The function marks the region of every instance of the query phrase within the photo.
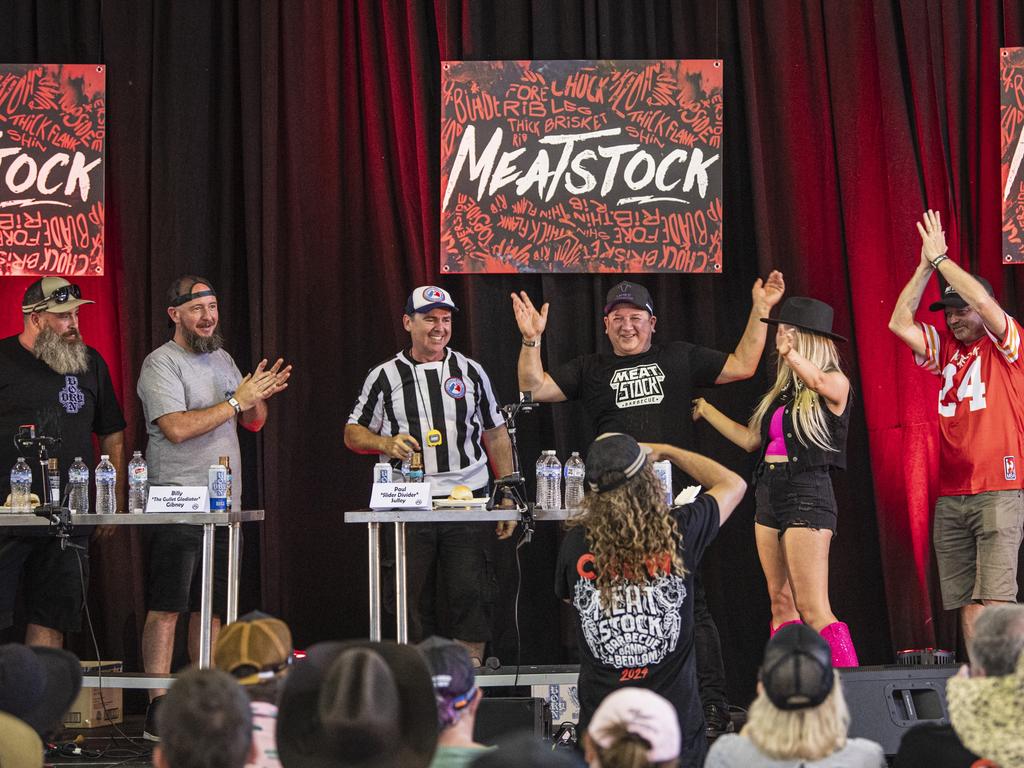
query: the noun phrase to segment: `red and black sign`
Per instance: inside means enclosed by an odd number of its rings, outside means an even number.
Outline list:
[[[531,61],[445,62],[442,67],[441,271],[451,273],[512,272],[719,272],[722,268],[722,62],[717,60],[610,61]]]
[[[102,276],[104,267],[104,207],[105,69],[102,65],[52,64],[13,65],[0,63],[0,275],[55,275]]]
[[[1001,53],[1000,87],[1001,91],[1001,158],[1003,263],[1024,263],[1024,48],[1002,48]]]

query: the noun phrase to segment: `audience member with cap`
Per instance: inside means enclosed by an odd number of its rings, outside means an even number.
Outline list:
[[[1021,353],[1022,325],[1001,307],[987,281],[962,269],[949,257],[938,211],[928,210],[917,227],[923,243],[916,270],[897,299],[888,327],[913,351],[915,364],[939,377],[938,419],[939,437],[938,497],[935,506],[932,533],[944,610],[957,610],[966,647],[970,647],[974,621],[983,606],[1016,602],[1018,554],[1024,533],[1024,445],[1021,426],[1024,421],[1024,357]],[[947,283],[940,300],[930,305],[928,310],[944,312],[945,329],[914,318],[932,273]]]
[[[0,710],[27,724],[35,733],[44,738],[61,728],[65,715],[81,689],[82,673],[78,658],[65,650],[14,644],[0,645]]]
[[[759,674],[758,693],[749,710],[747,723],[740,734],[723,736],[712,745],[705,765],[710,768],[885,768],[886,761],[880,744],[861,738],[847,738],[850,717],[838,673],[833,667],[830,645],[808,625],[797,623],[782,628],[769,639]]]
[[[241,768],[256,757],[252,737],[252,722],[248,699],[236,680],[226,673],[215,669],[190,669],[176,679],[161,706],[157,716],[161,739],[153,754],[153,768]]]
[[[586,461],[586,489],[581,514],[571,519],[557,561],[555,593],[571,603],[578,616],[580,728],[585,731],[599,703],[611,691],[625,687],[649,688],[668,699],[676,709],[681,731],[680,766],[701,766],[707,747],[703,712],[698,694],[694,652],[693,576],[708,545],[743,497],[747,486],[742,478],[709,458],[672,446],[657,444],[642,447],[629,435],[612,433],[599,436],[588,449]],[[666,459],[707,488],[691,504],[669,508],[663,489],[649,462]]]
[[[268,416],[267,400],[287,387],[292,367],[279,359],[268,368],[266,358],[259,362],[252,373],[243,376],[224,346],[219,330],[218,297],[209,279],[188,274],[173,281],[168,291],[166,312],[174,331],[173,338],[149,354],[144,361],[136,388],[145,414],[148,437],[147,456],[151,486],[207,486],[209,466],[225,455],[232,465],[232,499],[236,508],[242,495],[241,459],[237,429],[239,425],[254,433],[262,429]],[[180,613],[190,612],[189,649],[197,654],[200,629],[200,577],[202,530],[199,526],[180,525],[176,526],[147,526],[143,536],[148,540],[147,615],[143,633],[143,660],[146,673],[168,675],[171,669],[176,624]],[[227,577],[227,529],[221,526],[216,532],[212,634],[215,638],[226,603]],[[156,715],[164,690],[153,689],[143,737],[159,741]]]
[[[438,739],[438,713],[430,672],[423,656],[415,647],[391,642],[349,641],[317,643],[308,649],[307,656],[293,664],[281,690],[277,729],[278,751],[284,768],[428,768]]]
[[[512,473],[511,441],[489,375],[480,363],[449,347],[457,308],[450,293],[436,286],[419,286],[410,293],[401,319],[409,337],[409,346],[369,370],[344,429],[345,446],[356,453],[376,455],[379,462],[389,462],[397,467],[415,452],[422,454],[423,469],[435,498],[445,499],[456,491],[486,498],[493,468],[497,479]],[[502,540],[512,536],[516,521],[489,523],[450,521],[406,524],[406,581],[409,591],[409,636],[415,643],[437,633],[452,638],[466,646],[478,667],[484,662],[486,643],[492,639],[493,610],[498,588],[491,552],[495,535]],[[386,579],[392,580],[394,553],[386,556]]]
[[[1014,604],[988,607],[981,611],[975,623],[975,632],[969,647],[970,667],[965,666],[957,676],[948,679],[946,686],[950,722],[924,723],[914,726],[903,735],[894,763],[895,768],[968,768],[985,765],[1024,766],[1024,609],[1024,605]]]
[[[859,663],[848,625],[833,614],[829,594],[829,550],[838,526],[838,511],[830,472],[846,467],[846,442],[853,399],[849,379],[842,370],[836,342],[846,340],[833,332],[833,307],[809,297],[789,297],[783,304],[777,318],[765,318],[762,322],[776,325],[776,376],[773,386],[762,396],[747,424],[737,423],[702,398],[694,399],[692,414],[694,422],[702,418],[733,443],[749,452],[760,451],[760,460],[755,471],[755,538],[771,604],[770,634],[791,623],[803,621],[819,632],[830,644],[834,667],[855,667]]]
[[[540,403],[580,400],[591,422],[594,435],[618,431],[644,442],[671,444],[690,450],[694,448],[694,431],[687,409],[696,388],[748,379],[756,372],[768,333],[762,321],[781,298],[785,289],[782,273],[773,270],[766,281],[757,278],[752,290],[752,305],[742,337],[731,354],[681,341],[655,343],[657,318],[652,297],[645,286],[625,280],[608,290],[603,312],[604,331],[611,345],[612,354],[601,352],[581,355],[546,372],[541,359],[541,338],[546,329],[549,305],[545,303],[538,312],[525,291],[512,295],[513,308],[522,339],[518,367],[519,388]],[[700,569],[695,569],[692,591],[700,695],[710,736],[731,730],[724,664],[718,630],[707,605]],[[673,470],[674,493],[688,482],[683,474]]]
[[[283,621],[260,612],[251,612],[224,628],[219,634],[213,652],[214,667],[230,674],[239,682],[249,697],[252,715],[255,758],[248,764],[257,768],[279,768],[280,764],[275,735],[278,710],[277,703],[280,684],[288,670],[293,654],[291,631]]]
[[[477,711],[482,697],[482,691],[476,684],[474,666],[466,648],[459,643],[433,635],[416,646],[424,656],[431,674],[437,706],[439,734],[438,746],[431,763],[431,768],[460,768],[467,765],[487,747],[474,741],[473,737]]]
[[[587,764],[593,768],[675,768],[678,764],[680,745],[680,729],[675,709],[667,700],[652,691],[641,688],[624,688],[612,692],[598,706],[584,736],[584,748]]]
[[[117,470],[117,500],[124,502],[124,421],[107,365],[97,351],[84,343],[79,326],[79,309],[94,302],[83,297],[79,286],[59,277],[44,277],[31,283],[25,292],[21,308],[23,328],[20,334],[0,340],[0,493],[0,500],[9,498],[11,469],[22,451],[14,445],[21,425],[34,423],[37,437],[61,438],[59,444],[48,446],[48,456],[57,459],[62,489],[67,489],[68,470],[78,456],[94,467],[100,454],[107,454]],[[0,523],[0,630],[11,626],[19,585],[25,608],[27,644],[60,648],[66,632],[77,632],[81,625],[82,597],[89,574],[89,559],[76,548],[66,547],[45,529],[5,528]],[[33,474],[32,492],[39,499],[45,498],[39,454],[24,454]],[[87,548],[89,528],[71,537],[71,543]],[[116,529],[112,526],[97,530],[97,537],[108,535]],[[98,439],[99,455],[93,449],[93,434]]]

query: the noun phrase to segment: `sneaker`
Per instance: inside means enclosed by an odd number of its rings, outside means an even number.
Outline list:
[[[165,695],[161,695],[150,701],[147,708],[146,719],[143,735],[144,739],[155,742],[160,742],[160,737],[158,732],[156,716],[159,706]]]
[[[704,705],[704,714],[706,725],[706,734],[707,738],[713,740],[724,734],[734,732],[734,727],[729,710],[728,705],[724,704],[708,703]]]

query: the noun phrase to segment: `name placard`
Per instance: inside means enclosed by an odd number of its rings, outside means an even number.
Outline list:
[[[427,510],[432,509],[431,488],[430,483],[374,483],[369,507],[374,510],[391,509]]]
[[[207,486],[150,486],[145,513],[192,513],[209,511],[208,490]]]

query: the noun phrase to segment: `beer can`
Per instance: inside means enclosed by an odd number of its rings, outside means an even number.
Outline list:
[[[392,483],[392,467],[390,463],[384,462],[375,463],[374,469],[373,480],[374,483]]]
[[[220,464],[210,465],[208,476],[208,484],[209,506],[210,512],[223,512],[227,511],[227,489],[228,475],[226,467]]]
[[[667,504],[671,507],[673,503],[671,462],[668,460],[662,460],[653,463],[652,467],[655,473],[662,485],[664,492],[664,496]]]

